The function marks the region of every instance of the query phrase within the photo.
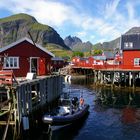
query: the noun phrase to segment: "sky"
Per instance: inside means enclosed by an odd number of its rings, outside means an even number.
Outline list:
[[[2,18],[15,14],[21,13],[25,13],[35,17],[39,23],[48,25],[54,28],[63,39],[70,35],[79,37],[84,42],[89,41],[94,44],[100,42],[104,42],[113,40],[120,36],[133,27],[140,26],[140,0],[0,0],[0,18]]]

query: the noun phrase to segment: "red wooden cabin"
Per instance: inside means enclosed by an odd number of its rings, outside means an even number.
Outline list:
[[[0,49],[0,57],[1,55],[0,64],[0,70],[13,70],[14,73],[16,77],[25,77],[28,72],[33,72],[40,76],[41,75],[46,75],[50,73],[51,65],[51,58],[55,56],[54,55],[41,46],[37,44],[35,44],[29,39],[25,37],[7,46]]]
[[[79,66],[80,58],[81,57],[76,57],[78,56],[72,58],[72,64],[75,66]]]
[[[66,64],[65,60],[62,58],[56,57],[54,57],[50,60],[52,60],[52,71],[57,71],[61,68],[63,68]]]
[[[140,69],[140,34],[131,34],[127,35],[122,35],[121,40],[121,48],[123,52],[123,59],[122,68],[125,69]]]

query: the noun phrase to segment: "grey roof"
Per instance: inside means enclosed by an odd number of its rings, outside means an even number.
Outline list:
[[[56,61],[64,61],[64,59],[59,57],[52,57],[51,60]]]
[[[104,55],[106,56],[106,59],[113,59],[114,57],[114,53],[110,51],[104,51]]]
[[[96,60],[106,60],[106,56],[104,55],[100,55],[98,56],[94,56],[92,57]]]
[[[121,49],[124,50],[140,50],[140,34],[130,34],[126,35],[127,34],[121,36]],[[126,48],[125,43],[128,43],[131,42],[133,43],[133,47],[127,47]]]
[[[82,58],[81,56],[80,60],[83,61],[88,60],[88,58]]]

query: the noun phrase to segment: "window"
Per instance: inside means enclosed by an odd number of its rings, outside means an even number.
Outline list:
[[[4,59],[4,68],[10,69],[13,68],[19,68],[19,57],[7,57],[5,58]]]
[[[140,58],[134,58],[134,66],[140,66]]]
[[[124,42],[124,48],[133,48],[133,42]]]

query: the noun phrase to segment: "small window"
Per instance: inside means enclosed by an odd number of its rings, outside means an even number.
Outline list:
[[[4,68],[8,69],[15,68],[19,68],[19,57],[7,57],[5,58],[4,59]]]
[[[81,59],[77,59],[77,62],[81,61],[79,60]]]
[[[124,44],[124,48],[133,48],[133,42],[125,42]]]
[[[86,61],[87,65],[89,62],[87,59]]]
[[[132,48],[133,48],[133,42],[129,42],[129,47]]]
[[[134,58],[134,66],[140,66],[140,58]]]
[[[125,42],[124,45],[125,48],[128,48],[128,42]]]

